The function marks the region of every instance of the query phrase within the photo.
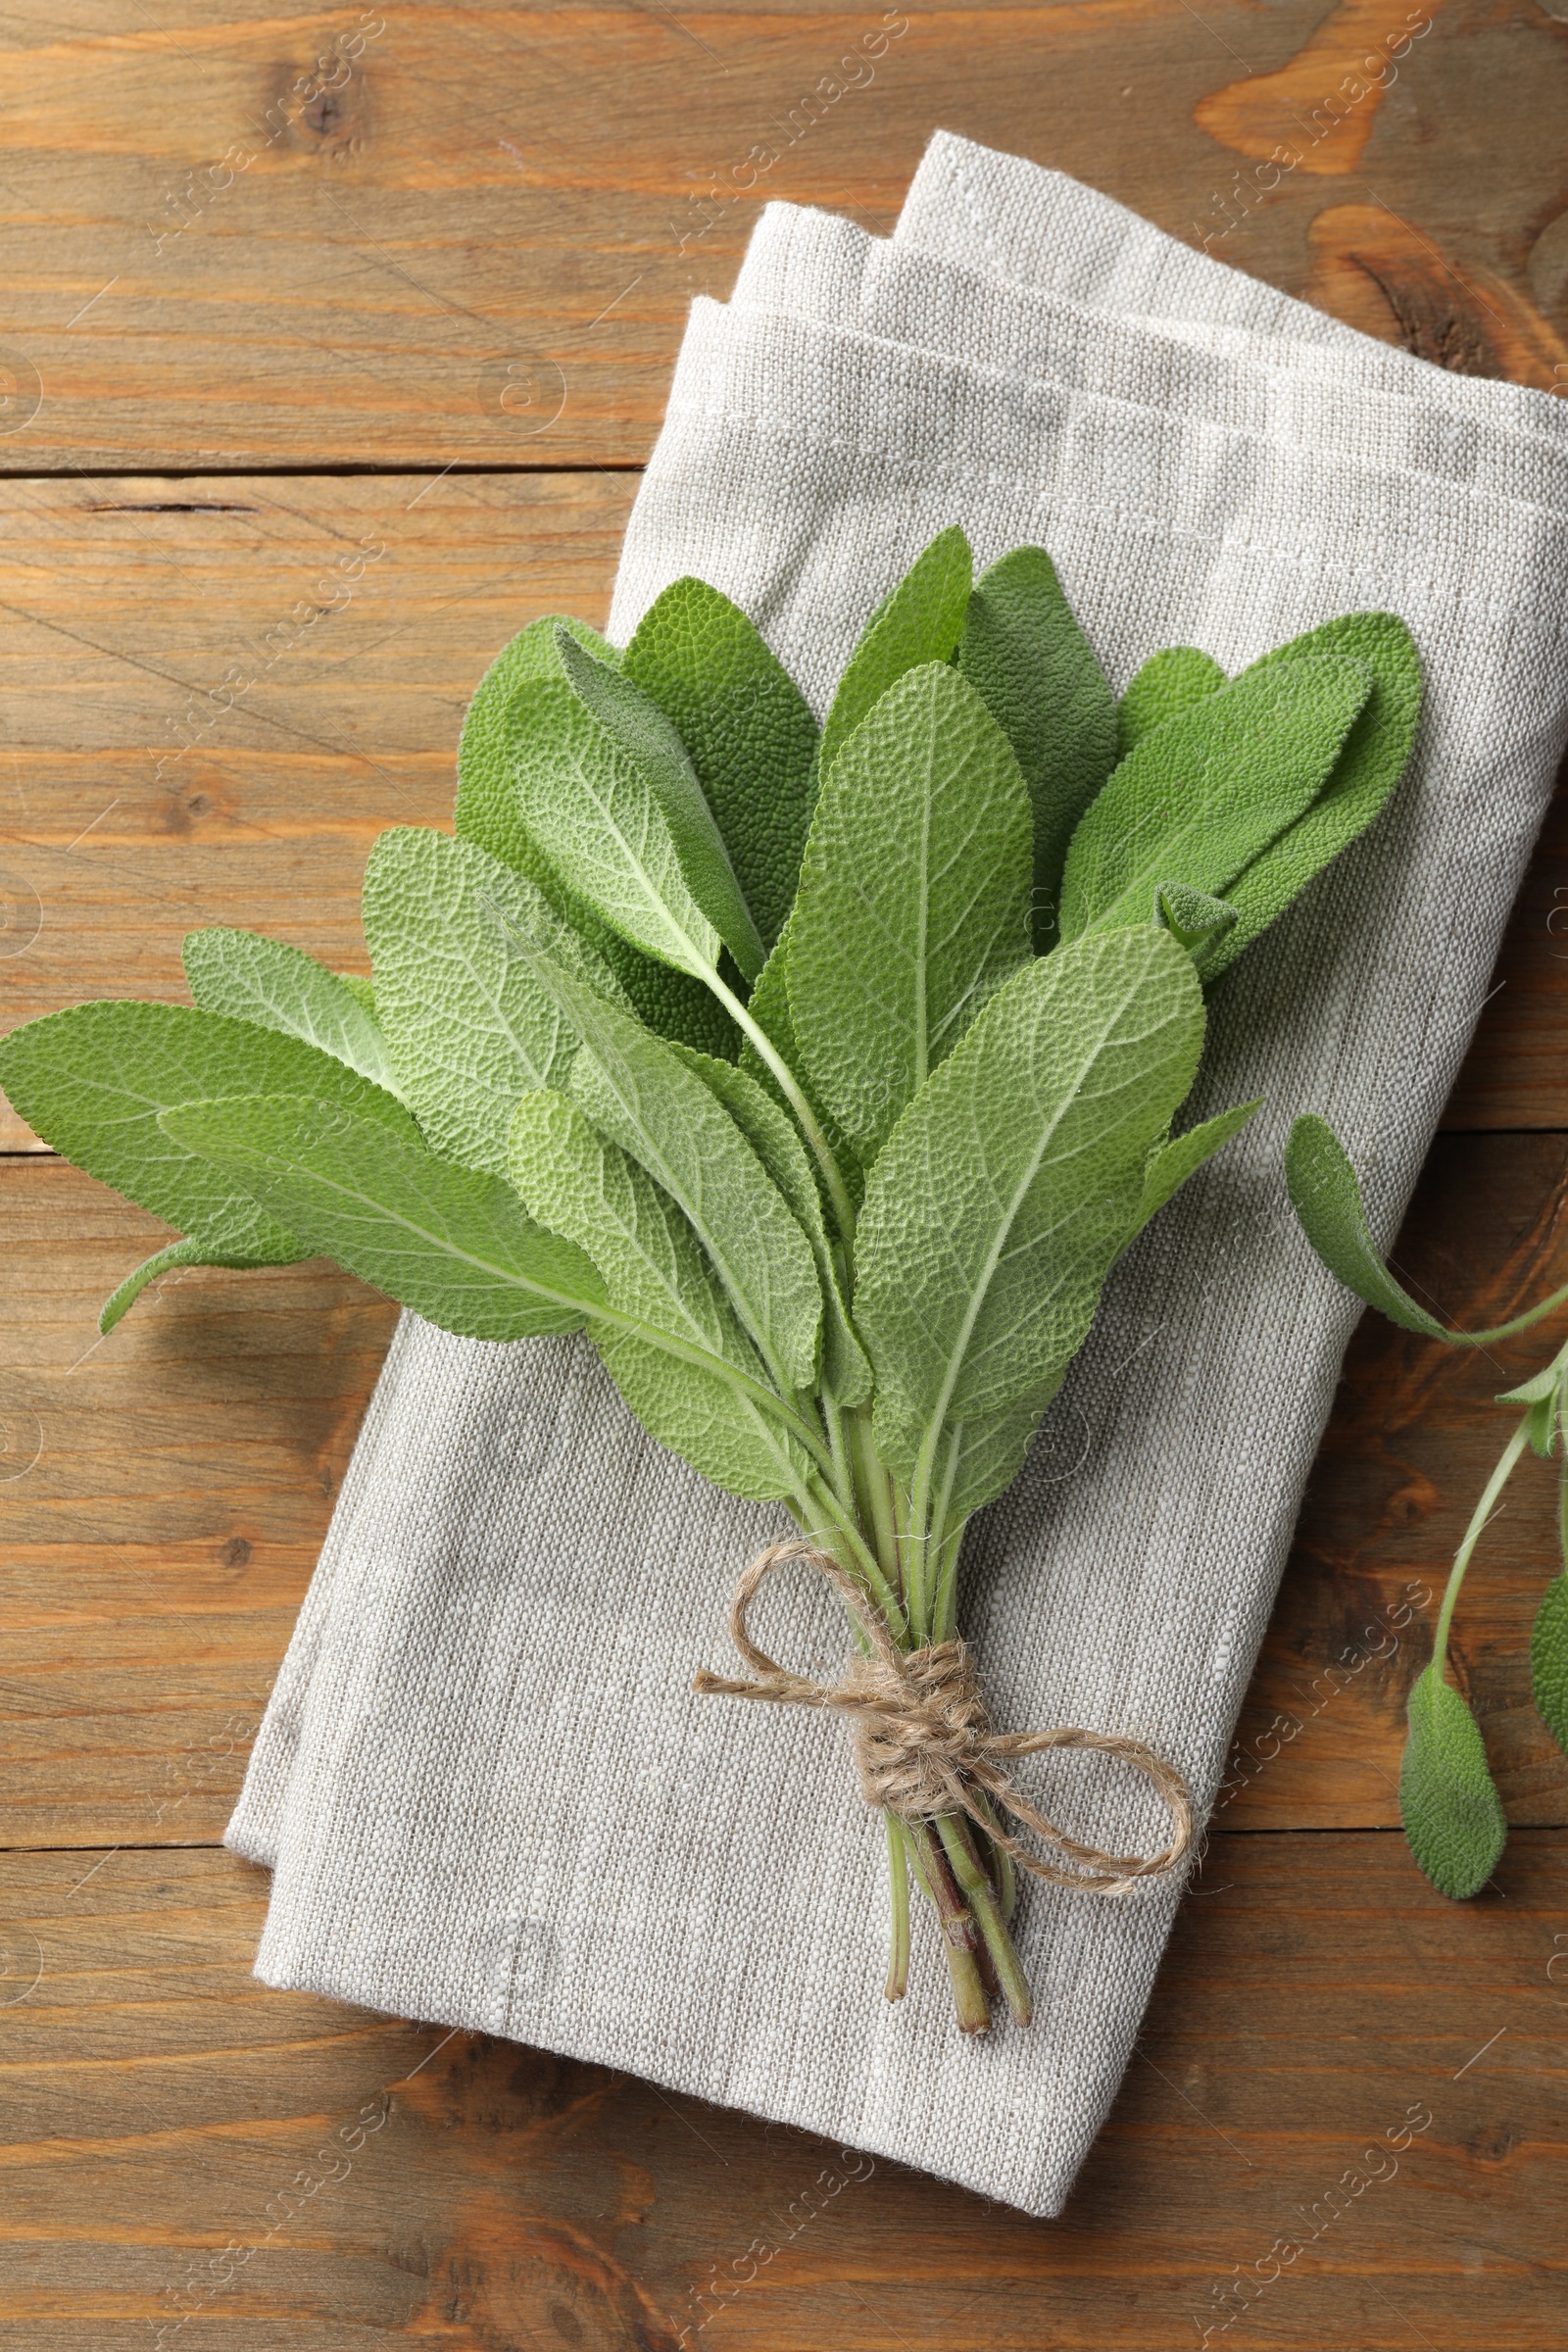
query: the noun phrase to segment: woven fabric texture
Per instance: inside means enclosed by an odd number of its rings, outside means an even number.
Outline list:
[[[629,528],[609,629],[619,643],[669,580],[696,571],[748,609],[820,710],[870,609],[939,528],[961,522],[983,564],[1021,541],[1045,543],[1116,688],[1158,647],[1198,643],[1231,670],[1340,611],[1386,606],[1406,618],[1422,652],[1428,696],[1416,760],[1392,808],[1217,991],[1195,1115],[1260,1093],[1267,1109],[1153,1224],[1123,1264],[1023,1477],[971,1532],[961,1604],[999,1728],[1073,1723],[1147,1740],[1211,1803],[1356,1310],[1311,1259],[1285,1202],[1280,1149],[1296,1112],[1329,1115],[1365,1173],[1373,1228],[1391,1239],[1471,1032],[1568,728],[1568,464],[1553,404],[1508,387],[1451,382],[1193,253],[1071,180],[938,134],[891,245],[819,216],[770,207],[731,305],[696,304],[661,433]],[[886,1902],[882,1830],[858,1795],[838,1722],[690,1693],[698,1665],[730,1671],[723,1613],[736,1573],[786,1522],[718,1494],[643,1436],[581,1340],[496,1346],[450,1339],[405,1316],[378,1388],[228,1838],[275,1875],[258,1970],[267,1982],[549,2046],[917,2165],[1040,2215],[1058,2212],[1125,2068],[1181,1889],[1152,1883],[1114,1902],[1030,1886],[1018,1934],[1038,1996],[1035,2028],[960,2038],[929,1919],[904,2004],[884,2004]],[[1111,1851],[1161,1843],[1164,1819],[1139,1780],[1102,1759],[1059,1753],[1028,1768],[1043,1809]],[[831,1679],[846,1637],[815,1578],[772,1577],[753,1624],[769,1654]]]

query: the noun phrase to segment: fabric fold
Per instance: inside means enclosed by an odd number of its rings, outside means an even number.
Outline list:
[[[1266,1110],[1151,1227],[1111,1280],[1098,1322],[1019,1483],[975,1526],[961,1606],[999,1727],[1074,1723],[1148,1740],[1211,1803],[1356,1311],[1306,1250],[1285,1200],[1280,1150],[1298,1110],[1331,1117],[1365,1173],[1373,1230],[1392,1238],[1470,1035],[1568,730],[1561,617],[1568,589],[1568,472],[1547,424],[1506,387],[1473,385],[1457,406],[1417,363],[1389,364],[1358,335],[1181,248],[1088,189],[938,134],[890,247],[824,217],[770,207],[730,307],[697,303],[623,552],[609,630],[621,643],[664,585],[695,571],[746,608],[820,711],[869,611],[940,527],[962,523],[982,564],[1024,540],[1046,545],[1114,687],[1163,645],[1200,644],[1229,670],[1340,612],[1383,605],[1407,620],[1423,656],[1428,700],[1414,764],[1392,807],[1217,990],[1194,1117],[1258,1093]],[[1030,1887],[1020,1928],[1039,2022],[975,2043],[956,2036],[935,1940],[924,1938],[907,2001],[882,2002],[886,1902],[880,1827],[858,1797],[840,1727],[818,1717],[691,1694],[698,1665],[724,1667],[724,1604],[738,1569],[787,1523],[717,1494],[643,1436],[581,1339],[493,1348],[403,1318],[261,1740],[229,1842],[276,1871],[258,1970],[266,1981],[537,2043],[869,2148],[1043,2215],[1059,2211],[1125,2067],[1181,1889],[1151,1884],[1114,1902]],[[1056,1754],[1029,1768],[1043,1809],[1108,1849],[1157,1845],[1163,1818],[1142,1785],[1104,1760]],[[794,1668],[831,1676],[844,1637],[811,1579],[775,1576],[758,1609],[758,1639]]]

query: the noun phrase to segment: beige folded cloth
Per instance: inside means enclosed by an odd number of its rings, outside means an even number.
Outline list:
[[[1075,182],[938,135],[890,248],[835,223],[772,207],[732,306],[695,305],[662,430],[629,527],[610,628],[619,642],[669,579],[697,571],[749,610],[820,710],[867,612],[938,528],[961,522],[983,564],[1023,540],[1045,543],[1116,687],[1157,647],[1200,643],[1231,669],[1338,612],[1379,605],[1402,613],[1421,647],[1429,694],[1416,760],[1395,805],[1217,992],[1197,1112],[1263,1092],[1268,1109],[1156,1222],[1114,1275],[1093,1334],[1019,1483],[972,1531],[961,1606],[1000,1726],[1078,1724],[1147,1739],[1211,1801],[1355,1312],[1305,1250],[1284,1200],[1279,1152],[1298,1110],[1328,1113],[1366,1171],[1373,1226],[1391,1237],[1466,1044],[1568,729],[1566,461],[1552,403],[1503,386],[1453,384],[1185,250]],[[906,2003],[886,2006],[884,1848],[833,1720],[691,1695],[696,1666],[727,1667],[722,1620],[733,1576],[782,1520],[719,1495],[642,1436],[581,1340],[498,1347],[450,1339],[405,1316],[375,1395],[228,1839],[276,1873],[258,1971],[266,1981],[537,2043],[874,2149],[1043,2215],[1058,2211],[1125,2066],[1180,1890],[1152,1884],[1116,1902],[1030,1887],[1019,1932],[1039,2001],[1035,2029],[960,2039],[928,1922]],[[1162,1821],[1136,1780],[1102,1760],[1057,1753],[1034,1771],[1046,1809],[1114,1850],[1159,1841]],[[818,1591],[772,1579],[756,1629],[773,1655],[829,1670],[844,1640]]]

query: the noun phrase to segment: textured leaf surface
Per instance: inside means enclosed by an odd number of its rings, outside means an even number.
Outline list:
[[[1193,1082],[1203,1034],[1201,995],[1191,961],[1164,931],[1148,926],[1096,934],[1034,962],[1006,984],[902,1119],[869,1175],[858,1236],[856,1316],[877,1373],[876,1434],[884,1458],[906,1470],[945,1428],[1034,1398],[1042,1411],[1087,1332],[1105,1273],[1136,1228],[1147,1158]]]
[[[1210,943],[1229,929],[1236,921],[1235,909],[1229,903],[1178,882],[1156,886],[1153,919],[1163,924],[1186,950],[1199,960]]]
[[[571,1095],[602,1134],[637,1160],[674,1200],[695,1229],[748,1333],[785,1393],[814,1386],[823,1304],[810,1244],[760,1161],[708,1085],[667,1045],[541,955],[531,956],[532,967],[576,1028],[582,1048],[571,1069]]]
[[[599,1134],[579,1108],[556,1092],[524,1097],[512,1122],[512,1179],[534,1217],[586,1251],[602,1275],[611,1304],[652,1329],[715,1359],[712,1372],[676,1358],[647,1338],[595,1326],[594,1344],[630,1406],[652,1435],[715,1484],[757,1501],[797,1494],[810,1462],[752,1395],[723,1374],[726,1366],[752,1383],[766,1384],[764,1368],[680,1210],[632,1157]]]
[[[514,776],[522,823],[549,869],[573,899],[583,900],[606,924],[646,954],[698,978],[716,966],[721,938],[692,895],[660,802],[647,778],[565,684],[545,679],[523,686],[513,705]]]
[[[863,1170],[849,1139],[814,1090],[805,1064],[790,1009],[787,975],[793,914],[783,930],[751,995],[747,1008],[752,1019],[775,1049],[800,1087],[842,1172],[850,1195],[857,1208],[863,1189]],[[794,1114],[771,1070],[748,1038],[742,1045],[738,1064],[794,1119]]]
[[[1050,557],[1043,548],[1025,546],[1004,556],[976,581],[958,651],[958,668],[980,694],[1011,744],[1029,792],[1033,818],[1034,941],[1039,952],[1047,952],[1058,936],[1056,909],[1064,861],[1072,831],[1112,771],[1117,754],[1117,707],[1093,651],[1067,603]]]
[[[1372,692],[1372,672],[1360,662],[1325,655],[1256,669],[1152,731],[1121,763],[1078,828],[1068,853],[1062,890],[1062,933],[1069,940],[1090,926],[1147,921],[1155,885],[1178,882],[1218,897],[1323,790],[1354,719]]]
[[[1124,759],[1139,741],[1155,727],[1227,685],[1226,671],[1211,657],[1193,647],[1173,647],[1154,654],[1135,674],[1116,707],[1116,759]]]
[[[1235,928],[1203,957],[1204,978],[1211,983],[1290,904],[1308,882],[1371,823],[1401,778],[1412,748],[1420,712],[1421,677],[1419,655],[1407,626],[1395,615],[1374,612],[1342,616],[1263,657],[1248,676],[1303,657],[1331,655],[1355,659],[1372,670],[1373,688],[1346,742],[1322,795],[1226,889],[1239,916]]]
[[[332,1102],[286,1097],[251,1097],[181,1105],[163,1114],[165,1129],[186,1149],[211,1159],[318,1251],[446,1331],[498,1341],[578,1329],[585,1309],[603,1301],[605,1288],[591,1261],[568,1242],[533,1223],[512,1186],[497,1176],[456,1166],[431,1154],[413,1133],[356,1115]]]
[[[612,664],[621,658],[595,630],[567,616],[548,614],[532,622],[508,644],[482,676],[465,718],[459,749],[455,827],[460,836],[476,841],[507,863],[533,874],[530,846],[524,834],[511,772],[511,708],[519,689],[531,681],[563,678],[556,630],[564,627],[595,658]]]
[[[557,645],[566,680],[607,738],[635,768],[653,794],[673,842],[686,887],[749,981],[757,978],[767,953],[696,770],[681,738],[661,708],[624,673],[595,661],[563,631]],[[562,865],[565,880],[571,882],[571,868]]]
[[[1408,1707],[1408,1733],[1399,1782],[1400,1808],[1407,1839],[1422,1871],[1440,1891],[1457,1900],[1476,1894],[1495,1870],[1506,1841],[1506,1820],[1491,1775],[1479,1730],[1462,1695],[1427,1666],[1412,1687]]]
[[[947,1447],[954,1477],[945,1519],[951,1528],[1006,1491],[1021,1470],[1043,1417],[1060,1385],[1060,1375],[1054,1376],[1038,1396],[1031,1395],[998,1409],[973,1413],[951,1429]]]
[[[214,1250],[201,1243],[186,1238],[166,1247],[143,1261],[115,1289],[99,1312],[99,1331],[107,1336],[150,1284],[172,1270],[208,1266],[250,1271],[277,1260]]]
[[[643,952],[606,923],[588,903],[570,891],[525,824],[514,770],[517,739],[526,739],[535,761],[548,761],[552,727],[569,731],[575,705],[563,675],[556,629],[563,624],[602,659],[616,658],[590,629],[550,616],[524,631],[501,660],[512,662],[503,682],[487,692],[500,663],[488,674],[470,710],[460,755],[460,784],[455,818],[455,832],[526,877],[612,968],[641,1016],[661,1034],[676,1037],[710,1052],[734,1056],[738,1034],[704,983]]]
[[[1533,1690],[1537,1709],[1559,1745],[1568,1752],[1568,1575],[1559,1574],[1546,1586],[1532,1633],[1531,1657]]]
[[[408,827],[381,834],[367,864],[362,914],[374,964],[378,1005],[401,1090],[434,1150],[468,1166],[506,1174],[510,1119],[517,1100],[531,1089],[564,1083],[577,1040],[560,1005],[512,951],[506,926],[534,940],[589,987],[616,999],[622,994],[608,965],[558,917],[535,886],[473,845],[428,829]]]
[[[763,943],[772,948],[794,900],[814,796],[817,728],[804,697],[745,612],[717,590],[690,576],[667,587],[644,615],[624,656],[623,672],[656,703],[675,728],[688,753]]]
[[[400,1092],[388,1047],[371,1013],[349,983],[292,945],[239,929],[216,927],[187,934],[181,955],[188,985],[198,1007],[304,1039],[393,1095]]]
[[[161,1111],[181,1103],[241,1092],[310,1092],[414,1135],[413,1123],[397,1101],[315,1047],[280,1032],[195,1008],[122,1001],[79,1005],[28,1024],[0,1043],[0,1080],[21,1115],[59,1152],[140,1206],[224,1257],[269,1263],[288,1262],[314,1252],[204,1159],[189,1152],[158,1123]]]
[[[864,1159],[874,1156],[906,1104],[959,1040],[996,988],[1030,957],[1030,808],[1024,783],[1007,740],[974,689],[951,666],[927,663],[903,675],[845,743],[821,788],[791,923],[787,974],[793,1026],[811,1085]]]
[[[1262,1097],[1231,1107],[1158,1147],[1152,1152],[1146,1167],[1137,1220],[1139,1230],[1172,1198],[1176,1191],[1251,1119],[1263,1101]]]
[[[1309,1243],[1328,1269],[1350,1291],[1403,1328],[1446,1341],[1456,1337],[1408,1296],[1390,1273],[1375,1250],[1365,1222],[1355,1171],[1328,1122],[1311,1113],[1296,1119],[1285,1152],[1285,1169],[1290,1199]]]
[[[677,1046],[670,1049],[711,1089],[755,1152],[807,1235],[816,1263],[824,1304],[822,1372],[837,1401],[851,1409],[867,1399],[872,1387],[871,1367],[853,1330],[842,1292],[839,1269],[829,1239],[813,1164],[789,1112],[747,1071]]]
[[[930,543],[905,576],[877,608],[856,647],[837,689],[821,737],[819,771],[827,777],[842,746],[880,698],[910,667],[951,661],[962,634],[973,581],[971,551],[962,530],[953,525]]]

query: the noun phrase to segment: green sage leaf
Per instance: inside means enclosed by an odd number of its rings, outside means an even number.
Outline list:
[[[1546,1586],[1532,1633],[1531,1657],[1533,1692],[1539,1713],[1560,1747],[1568,1752],[1568,1574],[1559,1574]]]
[[[820,773],[827,777],[841,748],[878,700],[911,667],[952,660],[962,633],[973,584],[972,554],[962,530],[953,525],[931,542],[903,578],[877,608],[858,640],[841,679],[823,728],[819,759]]]
[[[1186,951],[1200,962],[1206,949],[1229,929],[1236,920],[1235,908],[1227,902],[1180,883],[1157,884],[1154,895],[1153,920],[1163,925]]]
[[[1062,888],[1062,936],[1069,940],[1089,928],[1146,921],[1156,884],[1178,882],[1210,895],[1231,897],[1228,887],[1323,790],[1351,726],[1372,691],[1372,672],[1363,662],[1325,656],[1268,665],[1246,675],[1150,732],[1121,763],[1077,829],[1068,854]]]
[[[1456,1900],[1476,1894],[1494,1873],[1505,1846],[1507,1824],[1489,1769],[1483,1740],[1466,1701],[1452,1686],[1435,1675],[1430,1663],[1416,1680],[1408,1703],[1408,1735],[1401,1765],[1399,1796],[1405,1835],[1419,1866],[1437,1889]]]
[[[749,1071],[672,1044],[670,1050],[711,1089],[764,1167],[807,1235],[816,1263],[824,1304],[822,1373],[824,1382],[840,1404],[851,1409],[867,1400],[872,1387],[871,1367],[855,1334],[844,1299],[838,1263],[829,1240],[814,1165],[795,1123],[776,1097],[768,1093]]]
[[[491,1341],[573,1331],[605,1298],[604,1283],[583,1251],[532,1221],[512,1186],[494,1175],[458,1166],[427,1152],[416,1133],[358,1115],[338,1102],[289,1097],[244,1097],[182,1105],[164,1112],[160,1122],[171,1139],[249,1191],[269,1214],[287,1221],[314,1253],[325,1254],[386,1295],[449,1332]]]
[[[729,1113],[707,1085],[667,1044],[589,989],[520,936],[512,945],[560,1004],[581,1043],[570,1076],[570,1094],[601,1133],[636,1159],[674,1200],[691,1223],[754,1344],[784,1394],[815,1387],[823,1302],[808,1238]]]
[[[1140,1230],[1172,1198],[1176,1191],[1250,1120],[1260,1106],[1263,1097],[1231,1107],[1153,1149],[1146,1165],[1136,1224]]]
[[[689,756],[761,940],[771,950],[793,904],[814,797],[817,729],[806,700],[745,612],[714,588],[688,576],[666,588],[644,615],[624,655],[624,674],[665,713]]]
[[[1398,1285],[1374,1249],[1364,1216],[1357,1180],[1348,1156],[1326,1121],[1312,1113],[1296,1119],[1285,1152],[1285,1171],[1290,1199],[1307,1239],[1323,1263],[1344,1285],[1401,1328],[1460,1344],[1465,1336],[1449,1332]]]
[[[372,1020],[376,1018],[372,979],[366,975],[339,971],[335,976],[354,997],[357,1002]]]
[[[644,771],[618,748],[580,698],[563,684],[546,679],[522,687],[513,706],[514,777],[525,831],[561,886],[635,948],[700,981],[716,969],[721,938],[693,896],[659,798]]]
[[[508,1130],[516,1102],[531,1089],[563,1084],[578,1042],[561,1006],[511,950],[506,927],[526,933],[588,987],[627,1004],[610,967],[554,911],[538,888],[470,843],[425,828],[400,827],[381,834],[372,850],[364,880],[363,919],[373,961],[381,1019],[402,1093],[436,1152],[502,1176],[508,1171]]]
[[[513,1117],[511,1165],[513,1182],[534,1217],[587,1253],[605,1281],[610,1304],[645,1328],[633,1332],[596,1323],[593,1342],[631,1408],[652,1436],[719,1487],[759,1501],[792,1498],[801,1493],[811,1462],[757,1395],[766,1384],[765,1370],[683,1214],[632,1156],[599,1134],[579,1108],[556,1092],[524,1097]],[[712,1369],[675,1356],[658,1338],[703,1352]]]
[[[567,615],[546,614],[532,622],[508,644],[482,676],[465,717],[458,756],[458,787],[454,820],[456,831],[539,882],[534,852],[523,825],[511,770],[512,707],[521,687],[544,678],[564,683],[557,631],[564,627],[593,658],[613,666],[621,658],[599,633]]]
[[[791,922],[787,971],[792,1022],[809,1081],[864,1160],[874,1157],[906,1104],[957,1043],[997,987],[1030,958],[1030,807],[1009,743],[974,689],[951,666],[929,663],[904,673],[843,745],[819,794]]]
[[[1203,974],[1209,984],[1299,895],[1307,883],[1369,826],[1398,784],[1413,746],[1422,702],[1419,655],[1406,624],[1391,613],[1371,612],[1341,616],[1263,657],[1246,676],[1312,655],[1343,656],[1365,664],[1372,674],[1372,691],[1348,736],[1323,792],[1225,891],[1239,917],[1235,926],[1204,957]]]
[[[978,691],[1012,747],[1029,793],[1033,819],[1033,936],[1037,951],[1047,953],[1057,938],[1057,904],[1068,844],[1080,819],[1106,781],[1117,757],[1117,707],[1088,640],[1072,612],[1048,553],[1041,547],[1025,546],[1008,553],[980,576],[969,601],[957,656],[959,670]]]
[[[747,1004],[748,1014],[779,1055],[801,1089],[841,1170],[851,1199],[858,1209],[863,1189],[863,1169],[851,1142],[811,1085],[793,1024],[787,983],[789,942],[793,924],[793,913],[780,935]],[[748,1036],[740,1048],[739,1066],[755,1079],[794,1121],[795,1113],[773,1072]],[[811,1164],[825,1207],[832,1211],[813,1154]]]
[[[0,1078],[18,1111],[55,1151],[222,1259],[282,1264],[314,1253],[294,1233],[159,1125],[161,1112],[177,1104],[241,1091],[308,1091],[413,1136],[413,1123],[394,1098],[318,1048],[274,1029],[186,1006],[119,1001],[85,1004],[24,1025],[0,1042]]]
[[[675,849],[686,887],[749,982],[758,976],[767,952],[738,880],[725,844],[684,743],[662,710],[624,673],[593,660],[563,630],[557,647],[567,682],[612,746],[635,769],[656,800]],[[557,859],[565,880],[572,882],[572,866]]]
[[[187,934],[181,956],[190,992],[200,1009],[236,1018],[305,1040],[393,1095],[400,1093],[390,1053],[373,1017],[348,984],[309,955],[287,943],[238,929],[216,927]]]
[[[858,1233],[856,1319],[877,1373],[875,1432],[884,1460],[907,1475],[921,1462],[933,1476],[944,1432],[1032,1398],[1042,1412],[1087,1333],[1105,1273],[1136,1230],[1148,1157],[1194,1080],[1204,1028],[1200,989],[1191,961],[1166,932],[1148,925],[1093,934],[1026,966],[1005,985],[906,1112],[869,1174]]]
[[[126,1277],[105,1302],[99,1314],[99,1331],[106,1336],[115,1328],[142,1293],[153,1282],[173,1269],[202,1266],[252,1271],[278,1260],[215,1250],[205,1244],[185,1239],[172,1243],[147,1258]],[[291,1256],[301,1254],[296,1248]]]
[[[459,760],[460,780],[455,816],[455,832],[528,879],[612,968],[639,1013],[657,1032],[732,1058],[739,1043],[734,1027],[704,982],[645,953],[603,920],[589,904],[570,890],[526,825],[514,771],[518,740],[524,741],[534,765],[547,765],[557,737],[566,759],[580,706],[564,680],[557,631],[563,626],[599,661],[613,665],[620,657],[585,625],[551,615],[524,629],[486,675],[467,715]]]
[[[1155,653],[1133,676],[1116,707],[1116,759],[1124,759],[1141,739],[1158,725],[1225,687],[1228,681],[1224,670],[1211,657],[1196,648],[1181,646]]]

